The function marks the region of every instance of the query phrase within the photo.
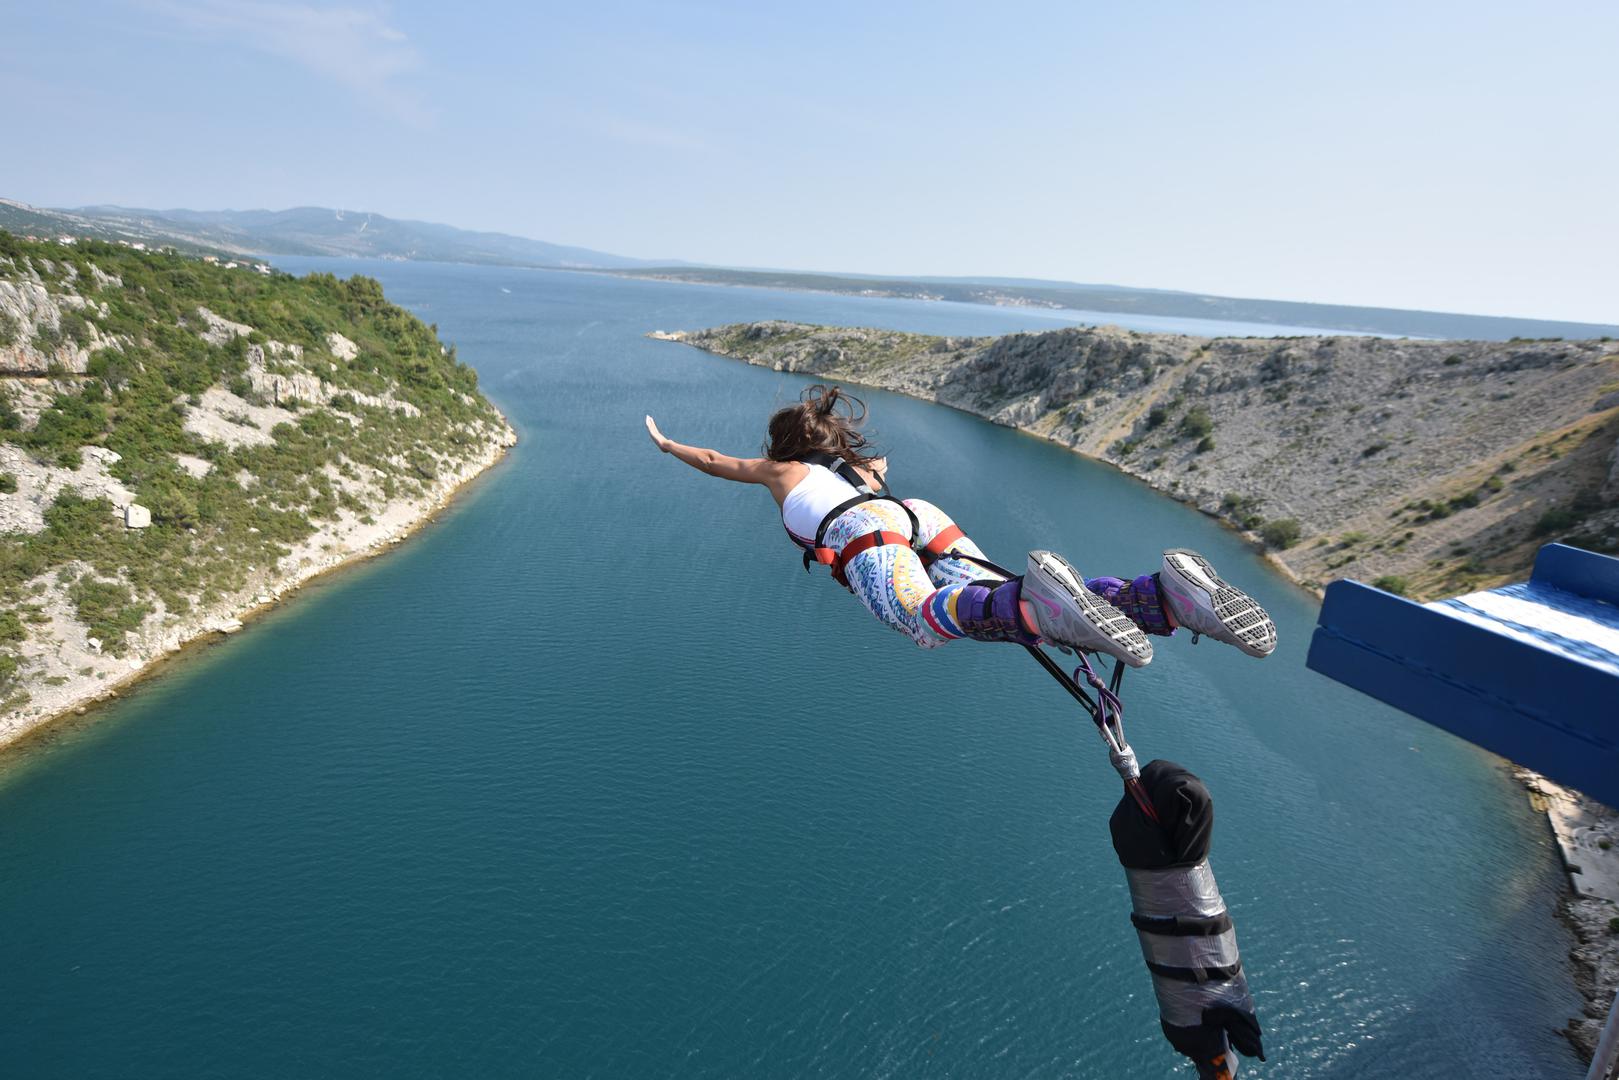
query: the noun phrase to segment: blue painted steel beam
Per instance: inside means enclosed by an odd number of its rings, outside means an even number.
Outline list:
[[[1619,655],[1597,640],[1584,641],[1504,620],[1497,629],[1460,617],[1467,598],[1430,607],[1348,580],[1329,585],[1307,659],[1308,667],[1612,806],[1619,806]],[[1542,548],[1529,585],[1492,591],[1519,604],[1543,605],[1554,626],[1580,625],[1619,628],[1619,560],[1561,545]],[[1566,604],[1579,618],[1556,621]]]

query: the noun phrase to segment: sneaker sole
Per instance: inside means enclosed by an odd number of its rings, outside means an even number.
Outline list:
[[[1047,551],[1030,552],[1031,570],[1038,569],[1046,581],[1070,597],[1088,625],[1095,630],[1096,639],[1088,642],[1058,641],[1053,638],[1052,643],[1091,652],[1104,652],[1135,668],[1146,666],[1153,658],[1152,646],[1145,636],[1126,615],[1084,587],[1082,575],[1060,555]],[[1048,560],[1060,566],[1075,585],[1061,575],[1051,572],[1045,565]],[[1031,597],[1032,602],[1038,603],[1040,599]]]
[[[1210,594],[1215,615],[1235,641],[1231,642],[1248,654],[1257,658],[1268,656],[1276,646],[1277,634],[1274,624],[1262,606],[1245,593],[1223,581],[1208,561],[1197,552],[1186,549],[1173,549],[1164,553],[1165,561],[1172,561],[1175,567],[1194,587],[1201,588]]]

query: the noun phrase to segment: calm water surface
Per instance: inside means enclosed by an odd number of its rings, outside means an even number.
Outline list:
[[[802,572],[762,492],[712,481],[654,452],[639,426],[650,411],[676,439],[751,452],[768,410],[795,397],[802,381],[643,338],[644,332],[770,317],[962,334],[1050,327],[1051,317],[982,307],[689,286],[505,269],[284,259],[290,267],[369,272],[460,347],[524,440],[442,520],[391,556],[344,574],[0,771],[0,1076],[1165,1077],[1177,1064],[1161,1038],[1105,822],[1119,789],[1093,731],[1016,649],[963,643],[929,654],[879,626],[844,592]],[[1302,665],[1314,608],[1211,520],[1059,448],[936,406],[874,391],[867,395],[899,489],[941,502],[997,558],[1051,545],[1092,574],[1150,571],[1162,546],[1198,546],[1275,613],[1283,644],[1268,662],[1177,638],[1126,683],[1129,731],[1142,757],[1170,756],[1204,775],[1220,808],[1214,864],[1236,919],[1272,1056],[1254,1075],[1298,1077],[1580,1076],[1556,1030],[1577,1008],[1553,911],[1560,885],[1546,830],[1492,758],[1313,676]]]

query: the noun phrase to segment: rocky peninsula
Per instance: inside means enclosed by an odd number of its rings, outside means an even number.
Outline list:
[[[191,640],[240,628],[242,619],[317,574],[382,549],[431,516],[459,487],[495,463],[517,438],[504,417],[479,393],[475,374],[423,322],[387,301],[375,280],[314,275],[299,280],[249,264],[222,263],[90,241],[38,243],[0,232],[0,747],[116,691]]]

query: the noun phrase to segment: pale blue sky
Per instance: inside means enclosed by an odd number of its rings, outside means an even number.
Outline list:
[[[0,195],[49,206],[93,203],[202,208],[331,205],[508,232],[626,254],[738,265],[883,273],[1032,276],[1276,298],[1619,322],[1619,3],[1516,2],[843,4],[691,3],[276,3],[269,0],[0,0],[0,98],[10,105],[0,164]]]

